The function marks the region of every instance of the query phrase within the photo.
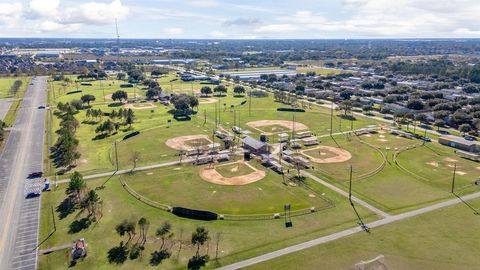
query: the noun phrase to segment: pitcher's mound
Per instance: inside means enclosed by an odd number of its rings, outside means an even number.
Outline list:
[[[301,154],[309,158],[312,162],[319,163],[339,163],[347,161],[351,159],[352,157],[351,153],[343,149],[327,146],[320,146],[315,148],[301,151]]]
[[[266,176],[265,172],[257,169],[246,162],[242,161],[232,163],[224,164],[213,167],[206,167],[201,169],[200,174],[201,178],[206,181],[212,183],[220,185],[225,185],[234,186],[245,185],[253,183],[258,181],[262,179]],[[235,176],[230,176],[230,174],[237,173],[239,174],[246,171],[251,172],[246,174]],[[229,172],[231,173],[228,175],[223,175],[218,171],[222,171],[222,173]],[[223,171],[222,167],[227,168]]]

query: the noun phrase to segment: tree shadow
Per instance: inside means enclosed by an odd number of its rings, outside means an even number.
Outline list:
[[[73,234],[81,231],[82,230],[87,229],[91,224],[91,220],[87,218],[81,218],[83,219],[73,221],[71,224],[70,224],[68,233],[71,234]]]
[[[150,265],[153,266],[157,266],[162,263],[163,260],[168,259],[171,255],[171,253],[167,250],[163,249],[159,251],[153,251],[155,252],[151,253]]]
[[[187,267],[190,270],[198,270],[205,266],[209,259],[209,255],[205,255],[201,256],[197,255],[189,259]]]
[[[119,246],[111,248],[108,252],[107,255],[108,262],[112,264],[122,264],[127,260],[128,250],[126,246],[125,246],[122,241]]]
[[[82,124],[93,125],[95,125],[99,123],[99,121],[91,120],[86,120],[82,121]]]
[[[59,213],[59,219],[61,219],[65,218],[70,214],[74,212],[76,208],[76,205],[73,200],[70,196],[68,196],[57,206],[56,211],[57,212]]]
[[[101,140],[106,138],[110,136],[110,135],[106,133],[104,133],[96,135],[93,139],[92,137],[92,141]]]
[[[115,103],[111,103],[107,106],[110,107],[119,107],[125,105],[121,102],[113,102]]]

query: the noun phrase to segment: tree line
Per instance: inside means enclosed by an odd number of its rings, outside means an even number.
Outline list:
[[[63,103],[59,102],[57,106],[58,110],[54,113],[61,119],[60,128],[55,132],[59,135],[56,144],[51,148],[52,157],[57,167],[71,167],[76,161],[80,157],[80,153],[78,151],[78,146],[79,142],[75,135],[76,131],[79,126],[79,123],[75,117],[78,112],[76,108],[69,103]]]

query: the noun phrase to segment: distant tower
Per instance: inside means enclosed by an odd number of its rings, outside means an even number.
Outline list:
[[[118,26],[117,18],[115,18],[116,33],[117,41],[117,46],[119,50],[120,47],[120,37],[119,33]]]
[[[116,52],[117,56],[117,63],[119,63],[120,53],[120,37],[119,33],[118,26],[117,18],[115,18],[116,34],[117,39],[116,42],[116,47],[114,51]]]

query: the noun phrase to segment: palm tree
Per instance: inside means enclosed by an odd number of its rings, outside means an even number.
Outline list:
[[[193,233],[192,234],[191,242],[192,244],[197,246],[196,255],[197,256],[199,255],[199,251],[201,246],[205,244],[209,239],[208,232],[204,227],[197,227],[195,232]]]
[[[171,231],[172,227],[170,223],[168,222],[164,222],[157,230],[155,235],[161,237],[162,241],[161,247],[160,249],[162,250],[164,246],[166,238],[172,236]]]

